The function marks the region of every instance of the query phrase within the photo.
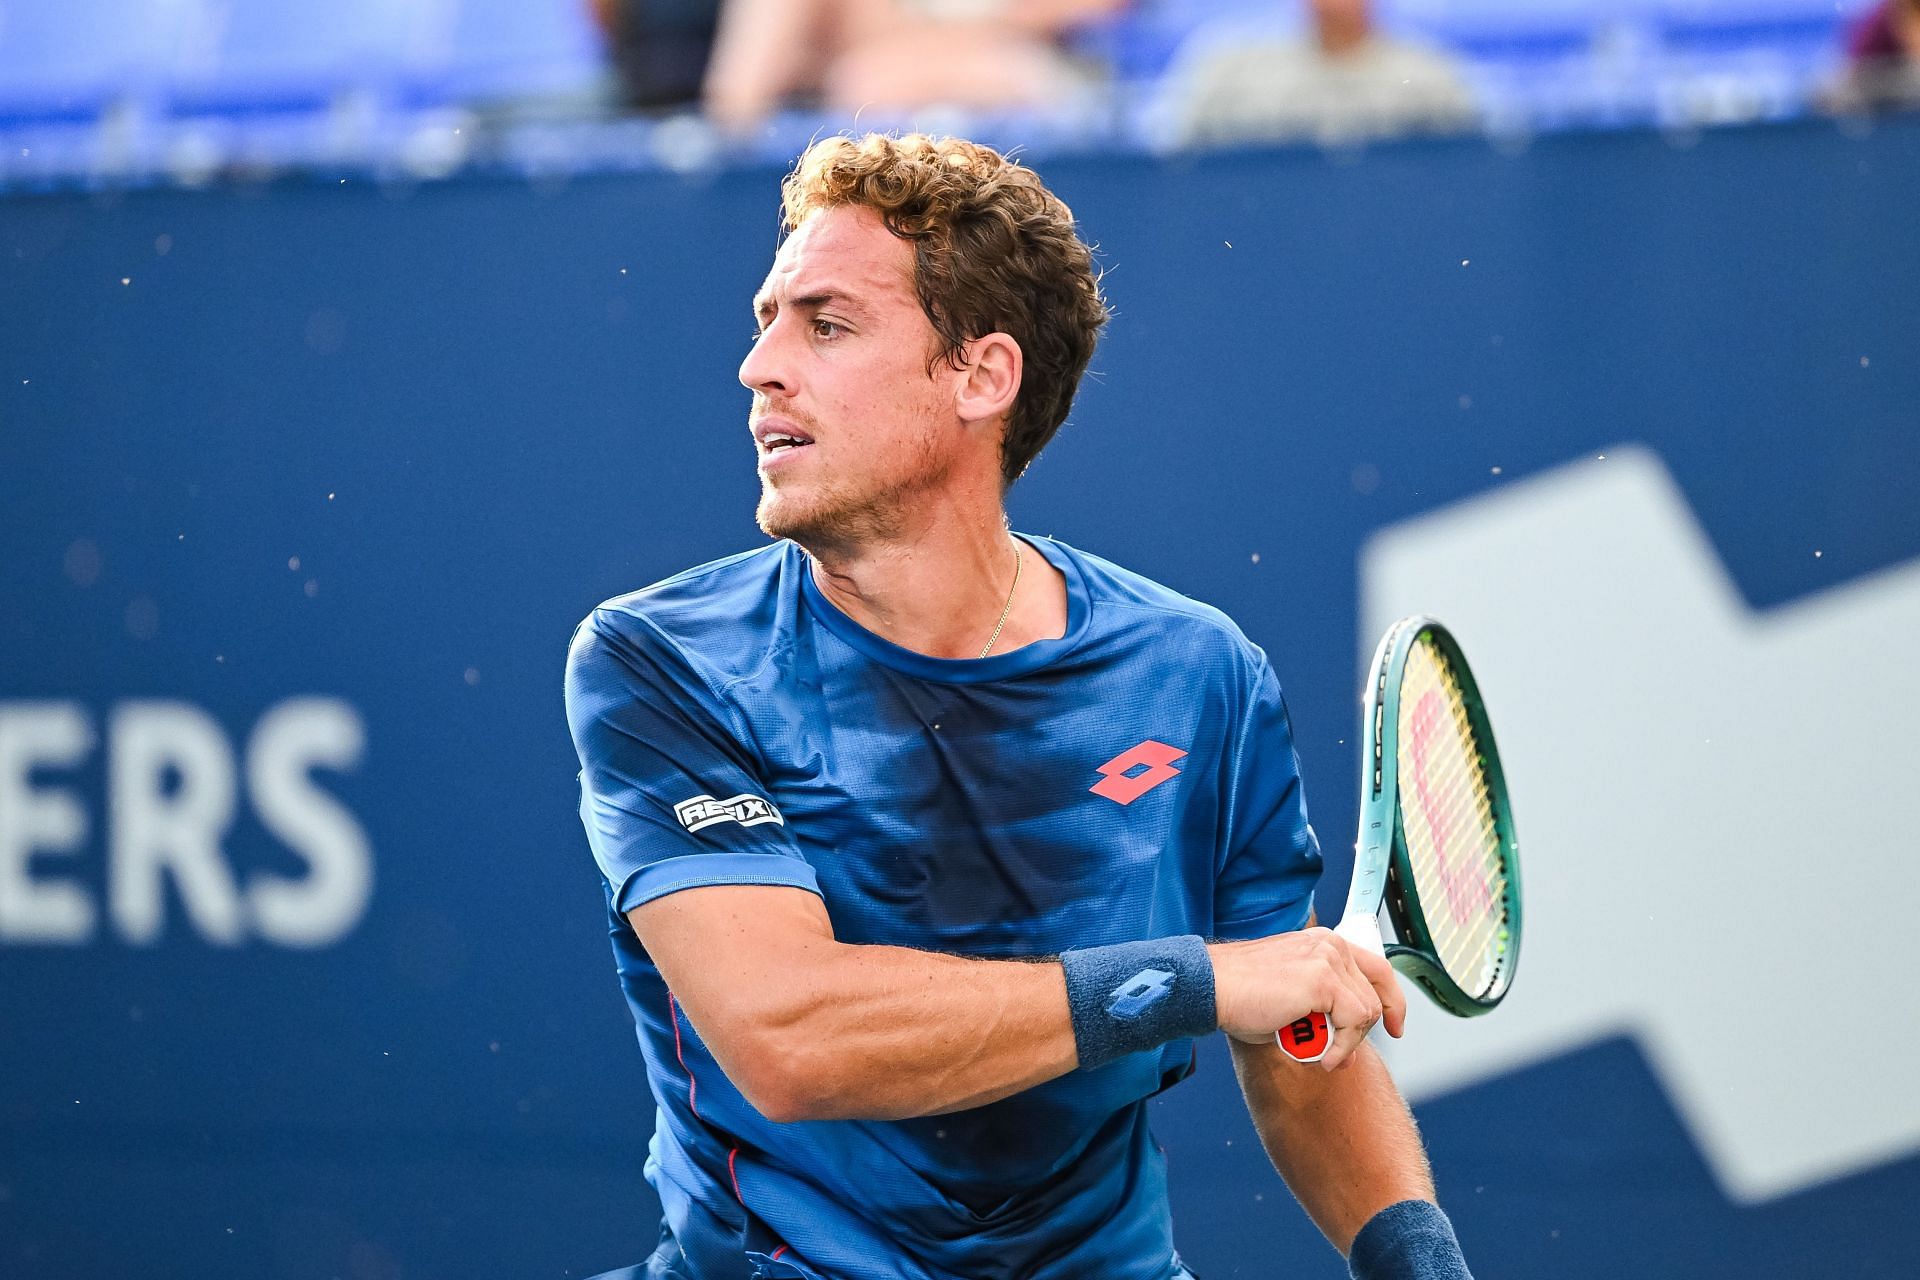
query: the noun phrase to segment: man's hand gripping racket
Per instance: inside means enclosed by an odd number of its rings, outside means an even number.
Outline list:
[[[1509,991],[1518,959],[1521,925],[1520,882],[1512,815],[1492,731],[1471,672],[1450,633],[1433,618],[1413,616],[1393,624],[1376,649],[1365,690],[1363,777],[1354,869],[1345,911],[1334,931],[1354,947],[1384,955],[1443,1009],[1462,1017],[1486,1013]],[[1333,1042],[1326,1013],[1314,1012],[1278,1032],[1280,1048],[1301,1063],[1319,1062]],[[1398,941],[1386,945],[1377,919],[1384,900]]]

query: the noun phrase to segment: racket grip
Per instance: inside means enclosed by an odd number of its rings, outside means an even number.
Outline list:
[[[1276,1038],[1283,1051],[1295,1061],[1308,1064],[1320,1061],[1331,1046],[1332,1037],[1326,1014],[1314,1012],[1277,1031]],[[1350,911],[1334,930],[1352,945],[1365,948],[1377,954],[1385,954],[1376,914],[1356,914]]]
[[[1282,1050],[1291,1058],[1303,1064],[1321,1061],[1331,1044],[1331,1035],[1326,1015],[1320,1012],[1314,1012],[1277,1031],[1276,1038]]]

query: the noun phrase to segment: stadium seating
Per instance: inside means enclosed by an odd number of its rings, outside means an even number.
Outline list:
[[[0,120],[37,121],[91,118],[122,101],[156,92],[180,56],[190,5],[179,0],[155,0],[146,4],[123,0],[65,0],[59,5],[17,0],[0,2]]]
[[[178,113],[239,113],[325,107],[347,94],[368,94],[399,102],[425,103],[568,91],[592,84],[600,73],[600,55],[584,4],[571,0],[333,0],[323,5],[297,5],[278,0],[65,0],[58,5],[11,0],[0,4],[0,110],[15,119],[81,115],[132,98]]]
[[[181,151],[236,150],[270,165],[360,159],[372,164],[420,133],[414,115],[431,120],[451,106],[536,100],[600,109],[607,73],[585,0],[337,0],[313,7],[261,0],[0,0],[0,184],[28,172],[162,169]],[[1457,53],[1495,131],[1644,123],[1688,124],[1794,115],[1838,63],[1846,27],[1870,0],[1377,0],[1382,23]],[[1125,15],[1090,25],[1074,37],[1080,54],[1109,68],[1118,92],[1108,123],[1121,144],[1152,139],[1133,130],[1149,116],[1153,90],[1188,44],[1237,25],[1279,26],[1301,20],[1298,0],[1139,0]]]

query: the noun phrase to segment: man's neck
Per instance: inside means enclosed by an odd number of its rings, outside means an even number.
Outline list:
[[[978,658],[1004,614],[1007,621],[992,649],[1001,654],[1037,639],[1065,634],[1065,580],[1039,553],[1021,544],[1018,590],[1015,594],[1016,541],[1007,531],[1004,514],[998,508],[970,519],[939,519],[922,523],[885,542],[809,550],[815,581],[827,598],[857,623],[899,646],[937,658]]]

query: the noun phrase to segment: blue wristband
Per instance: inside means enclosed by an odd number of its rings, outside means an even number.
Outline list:
[[[1064,952],[1061,956],[1080,1067],[1097,1067],[1127,1054],[1151,1049],[1174,1039],[1207,1035],[1217,1028],[1213,967],[1203,939],[1192,934]]]
[[[1421,1200],[1404,1200],[1381,1210],[1363,1226],[1351,1246],[1349,1264],[1352,1280],[1472,1280],[1449,1218],[1434,1204]]]

